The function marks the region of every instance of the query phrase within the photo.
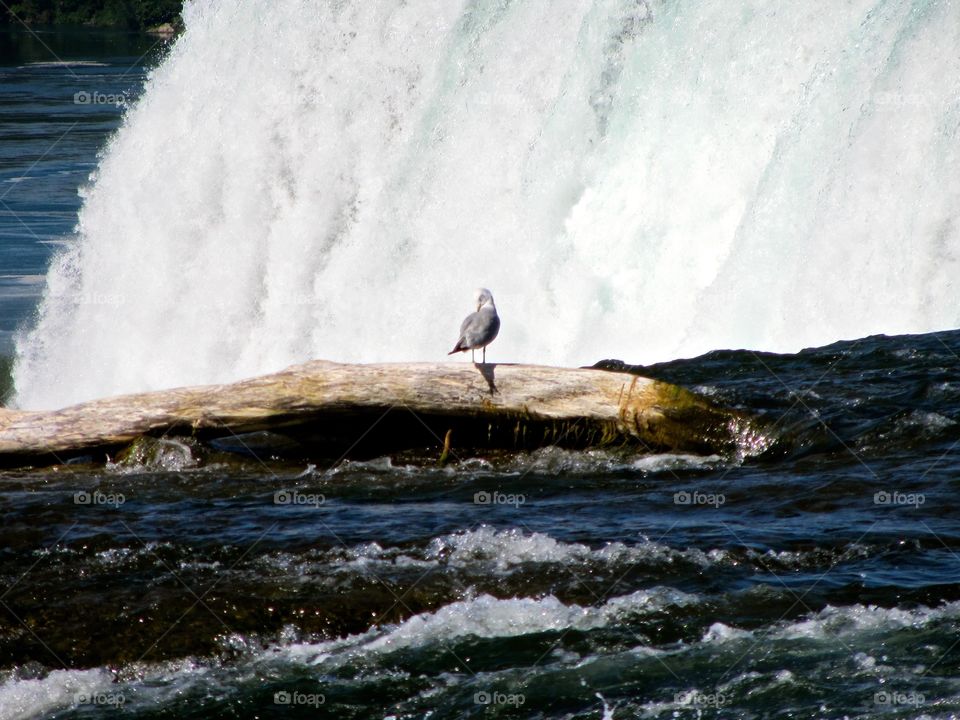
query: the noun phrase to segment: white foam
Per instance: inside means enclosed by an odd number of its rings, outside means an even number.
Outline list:
[[[0,719],[24,720],[76,705],[78,696],[122,694],[130,704],[159,706],[180,700],[194,686],[236,686],[238,676],[249,680],[291,663],[331,667],[358,661],[372,661],[374,673],[399,678],[407,677],[404,670],[379,667],[376,661],[397,651],[446,645],[469,637],[495,639],[574,629],[584,631],[630,623],[632,615],[658,612],[670,606],[698,602],[702,599],[670,588],[659,587],[618,596],[595,606],[562,603],[553,595],[540,598],[497,598],[484,594],[448,604],[432,612],[419,613],[398,624],[371,628],[366,632],[331,641],[312,643],[296,642],[297,631],[287,627],[277,644],[264,650],[258,642],[237,634],[224,638],[224,647],[241,658],[228,666],[217,660],[199,661],[191,658],[159,663],[139,663],[124,669],[124,676],[117,684],[108,669],[53,671],[41,679],[8,679],[0,684]],[[960,617],[960,603],[951,603],[936,608],[890,609],[859,605],[841,608],[828,607],[806,619],[750,632],[718,622],[709,627],[698,645],[680,644],[667,651],[641,644],[629,653],[643,657],[685,652],[690,648],[745,640],[751,643],[758,632],[766,643],[803,638],[834,646],[838,635],[847,637],[864,632],[922,628],[932,622]],[[648,710],[661,711],[684,706],[683,695],[708,695],[759,682],[765,687],[796,683],[796,676],[784,668],[768,676],[751,670],[716,688],[692,689],[643,705]],[[892,671],[861,651],[850,658],[861,671],[872,674]],[[604,656],[592,655],[582,659],[574,653],[560,653],[553,656],[559,663],[581,666],[596,662]],[[602,698],[604,717],[613,715],[615,707]],[[920,666],[913,671],[920,675],[926,670]]]
[[[945,617],[952,618],[960,615],[960,603],[955,602],[932,608],[923,607],[906,610],[898,608],[887,608],[858,604],[842,607],[829,606],[798,621],[780,623],[773,627],[765,628],[760,631],[766,640],[790,640],[803,639],[821,641],[833,641],[839,636],[847,637],[879,631],[893,631],[905,628],[918,629]],[[702,643],[717,644],[754,638],[756,631],[741,629],[718,621],[708,627],[701,639]],[[852,659],[862,670],[875,668],[875,659],[863,653],[857,653]]]
[[[704,643],[717,643],[740,639],[752,636],[749,631],[744,630],[727,625],[721,622],[714,622],[707,630],[701,640]]]
[[[960,602],[951,602],[935,608],[924,607],[912,609],[886,608],[870,605],[856,604],[844,607],[829,606],[806,619],[785,625],[773,636],[788,639],[804,639],[827,640],[840,635],[844,636],[869,632],[897,630],[905,628],[918,629],[945,617],[957,617],[960,612]]]
[[[934,433],[942,430],[957,424],[954,420],[935,412],[930,412],[915,410],[897,422],[898,429],[907,429],[915,427]]]
[[[603,707],[603,714],[601,720],[614,720],[615,714],[614,716],[615,705],[613,706],[609,705],[607,701],[600,692],[595,693],[595,697],[601,700]]]
[[[443,536],[432,540],[427,548],[426,557],[434,559],[442,559],[450,565],[464,567],[479,563],[492,564],[499,570],[526,563],[557,563],[581,559],[590,555],[590,550],[585,546],[562,543],[549,536],[539,533],[526,534],[516,529],[499,531],[487,525],[475,530]]]
[[[708,469],[729,462],[718,455],[700,456],[685,454],[661,454],[641,457],[633,462],[633,467],[651,473],[698,469]]]
[[[852,659],[856,666],[862,670],[869,671],[874,671],[877,667],[877,662],[875,657],[862,652],[858,652],[853,655]]]
[[[23,720],[40,716],[46,713],[74,705],[79,697],[89,697],[101,693],[108,693],[113,686],[111,673],[101,668],[85,670],[54,670],[41,679],[23,679],[11,678],[0,684],[0,717],[4,720]]]
[[[649,473],[704,469],[731,463],[729,459],[714,455],[706,456],[677,453],[650,454],[638,457],[611,450],[596,448],[584,450],[573,450],[552,446],[520,454],[512,454],[503,461],[489,461],[473,458],[465,459],[455,465],[447,465],[448,470],[460,474],[471,471],[488,471],[500,474],[581,475],[636,470]]]
[[[553,564],[575,571],[583,571],[591,565],[622,566],[644,563],[671,563],[684,562],[706,568],[713,564],[731,562],[730,554],[725,550],[712,550],[706,553],[696,548],[676,549],[639,536],[635,543],[611,542],[596,548],[580,543],[563,542],[542,533],[525,533],[517,529],[498,530],[489,526],[481,526],[474,530],[440,536],[431,540],[425,548],[413,551],[395,547],[384,547],[375,542],[310,554],[307,558],[285,553],[275,553],[260,561],[270,570],[280,569],[289,574],[308,576],[315,574],[318,562],[326,567],[325,573],[352,574],[370,569],[411,568],[427,569],[442,566],[461,568],[471,572],[504,575],[524,570],[527,566]],[[678,602],[683,594],[677,594]]]
[[[503,638],[570,629],[589,630],[622,621],[631,614],[653,612],[669,605],[693,602],[696,597],[668,588],[654,588],[616,597],[599,606],[566,605],[552,595],[541,598],[513,598],[501,599],[485,594],[466,600],[450,603],[433,612],[417,614],[394,626],[373,628],[363,634],[328,642],[295,644],[273,651],[273,657],[279,651],[280,657],[316,664],[328,662],[338,663],[360,656],[374,656],[403,649],[435,645],[470,636],[480,638]],[[647,654],[656,654],[655,649],[644,646],[638,649]]]
[[[950,3],[928,3],[915,12],[909,3],[781,3],[776,12],[730,12],[728,0],[709,0],[682,6],[661,0],[569,0],[560,14],[548,3],[477,4],[461,0],[313,3],[194,1],[185,7],[185,29],[112,140],[85,195],[75,242],[52,264],[37,328],[17,342],[16,401],[23,407],[47,408],[121,392],[237,379],[316,357],[345,361],[432,360],[444,357],[468,304],[463,288],[486,283],[496,294],[503,325],[490,359],[578,365],[613,356],[646,363],[727,346],[789,351],[842,338],[940,329],[960,325],[960,223],[956,223],[956,78],[960,76]],[[782,38],[790,37],[799,51],[784,54]]]
[[[705,566],[712,562],[706,553],[694,548],[679,550],[640,537],[635,544],[612,542],[595,549],[580,543],[567,543],[538,532],[528,534],[516,529],[498,530],[486,525],[475,530],[443,536],[432,540],[425,554],[428,559],[442,560],[452,565],[464,567],[484,564],[501,572],[528,563],[549,563],[570,564],[601,563],[605,564],[684,560]]]
[[[794,673],[789,670],[785,669],[777,672],[774,678],[776,683],[787,684],[795,682],[796,680]]]
[[[526,598],[497,599],[487,594],[471,600],[451,603],[435,612],[412,616],[394,630],[366,645],[367,650],[393,651],[400,648],[444,641],[467,636],[486,638],[512,637],[542,632],[573,628],[586,630],[603,625],[605,621],[602,613],[576,605],[565,605],[552,596],[540,599]]]

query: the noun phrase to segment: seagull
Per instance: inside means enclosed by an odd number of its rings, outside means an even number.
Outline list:
[[[485,288],[479,288],[476,292],[477,311],[472,313],[465,318],[460,328],[460,336],[453,350],[448,355],[458,352],[464,352],[469,349],[471,353],[472,360],[475,364],[475,349],[483,348],[483,361],[485,365],[485,347],[496,338],[500,327],[500,322],[491,292]]]

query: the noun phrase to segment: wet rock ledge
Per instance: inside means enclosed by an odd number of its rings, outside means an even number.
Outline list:
[[[189,437],[202,443],[241,449],[264,448],[263,436],[275,439],[264,450],[270,457],[292,455],[317,459],[374,456],[408,451],[439,459],[445,446],[459,456],[466,452],[526,450],[551,445],[569,448],[612,447],[639,454],[670,451],[708,455],[756,454],[768,444],[759,422],[738,411],[723,408],[681,387],[624,372],[509,364],[428,363],[352,364],[312,361],[274,373],[229,384],[180,388],[100,399],[53,411],[0,410],[0,463],[7,467],[52,465],[83,457],[97,462],[145,437]]]

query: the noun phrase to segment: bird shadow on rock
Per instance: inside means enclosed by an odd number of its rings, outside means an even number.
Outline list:
[[[491,394],[492,395],[498,392],[495,383],[495,377],[494,370],[497,364],[493,363],[476,363],[475,361],[474,365],[479,371],[487,383]]]

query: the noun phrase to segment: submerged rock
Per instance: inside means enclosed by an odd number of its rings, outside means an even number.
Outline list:
[[[196,440],[183,439],[158,438],[143,436],[138,438],[116,455],[110,465],[119,469],[127,469],[139,471],[149,470],[176,471],[194,467],[199,463]]]
[[[165,37],[171,37],[179,31],[172,23],[168,22],[153,27],[147,28],[145,32],[149,34],[162,36]]]

